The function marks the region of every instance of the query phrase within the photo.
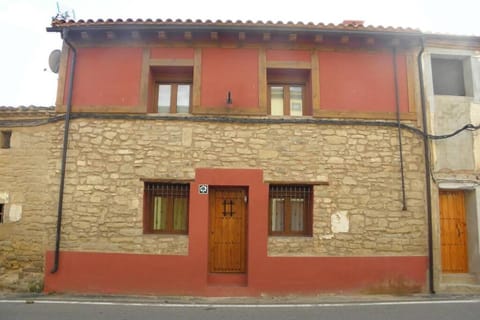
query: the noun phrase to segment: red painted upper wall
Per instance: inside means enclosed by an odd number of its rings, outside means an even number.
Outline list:
[[[154,59],[193,59],[194,57],[194,49],[192,48],[152,48],[150,51],[151,58]]]
[[[395,112],[395,91],[392,52],[319,52],[320,94],[320,106],[321,110],[340,111],[373,112]],[[409,107],[408,98],[406,59],[405,55],[397,55],[397,66],[400,108],[401,112],[408,112]]]
[[[295,50],[268,50],[267,49],[266,54],[267,61],[295,61],[310,62],[311,60],[311,52],[307,51]]]
[[[259,103],[258,88],[258,60],[259,53],[258,49],[242,49],[220,48],[203,48],[202,53],[201,100],[201,105],[205,107],[225,107],[228,91],[232,92],[233,108],[257,108]]]
[[[94,111],[151,112],[156,108],[151,107],[153,90],[151,75],[142,74],[143,47],[97,47],[93,48],[78,48],[78,52],[73,94],[73,108],[85,109]],[[387,51],[380,52],[352,51],[318,51],[319,73],[320,110],[346,112],[395,112],[395,92],[392,53]],[[232,109],[257,109],[259,105],[259,48],[201,48],[201,58],[200,108],[226,108],[227,93],[231,91],[233,102]],[[312,56],[310,50],[267,49],[266,54],[267,61],[311,62]],[[400,53],[397,57],[397,63],[400,109],[405,113],[409,111],[406,56]],[[194,55],[194,48],[150,48],[150,59],[190,59],[193,63]],[[142,76],[149,76],[149,85],[148,92],[141,92]],[[66,104],[68,86],[66,82],[63,100]],[[143,103],[146,99],[148,104],[146,110]]]
[[[142,65],[142,48],[103,48],[97,47],[95,48],[78,48],[74,82],[73,99],[73,105],[82,106],[136,106],[140,104],[140,88]],[[64,103],[66,103],[68,86],[65,86]]]

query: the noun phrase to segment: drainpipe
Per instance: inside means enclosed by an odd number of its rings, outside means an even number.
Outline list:
[[[64,41],[72,51],[70,71],[68,82],[68,92],[66,109],[63,140],[63,148],[61,166],[61,171],[59,191],[58,209],[57,214],[56,236],[54,266],[50,272],[53,274],[57,272],[59,268],[60,244],[62,220],[63,208],[63,202],[65,179],[66,165],[68,145],[69,128],[71,115],[73,82],[76,62],[77,51],[68,39],[68,29],[62,29],[62,37]]]
[[[417,57],[417,61],[419,74],[420,88],[423,132],[424,148],[424,153],[425,171],[427,212],[428,226],[428,244],[429,266],[429,290],[431,294],[435,294],[434,281],[434,270],[433,247],[433,236],[432,213],[431,185],[430,172],[430,152],[427,123],[427,116],[425,100],[424,81],[423,65],[422,56],[424,52],[424,43],[422,37],[421,42],[421,49]]]
[[[403,152],[402,137],[401,126],[400,109],[399,94],[397,74],[397,55],[396,48],[394,45],[392,55],[393,64],[394,78],[395,95],[396,115],[398,135],[399,150],[400,164],[401,176],[402,198],[402,212],[407,210],[405,190],[404,166],[403,161]]]

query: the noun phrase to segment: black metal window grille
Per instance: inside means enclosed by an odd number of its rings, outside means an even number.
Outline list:
[[[186,234],[188,230],[189,187],[189,184],[169,183],[145,182],[144,189],[144,231],[147,233],[167,233]]]
[[[271,235],[311,235],[312,229],[313,188],[309,185],[271,185],[269,191],[270,217],[270,226],[269,230]]]

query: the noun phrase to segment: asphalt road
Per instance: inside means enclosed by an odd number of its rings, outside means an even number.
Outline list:
[[[325,319],[333,320],[342,319],[349,319],[370,320],[381,319],[398,320],[402,319],[437,320],[447,319],[476,320],[480,319],[480,297],[475,297],[443,299],[390,300],[386,301],[356,302],[301,303],[295,304],[245,304],[185,303],[164,303],[135,301],[135,302],[122,301],[70,300],[48,300],[42,299],[36,300],[8,299],[0,300],[0,320],[7,320],[21,319],[26,320],[62,319],[83,320],[108,319],[116,320],[129,319],[209,319],[213,320],[220,319]]]

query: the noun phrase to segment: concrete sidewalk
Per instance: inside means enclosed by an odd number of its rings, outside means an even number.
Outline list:
[[[58,303],[65,302],[92,303],[119,304],[174,305],[298,305],[351,304],[405,302],[412,302],[454,300],[464,301],[465,300],[480,300],[480,295],[476,294],[437,294],[433,295],[427,294],[403,295],[354,295],[326,294],[311,296],[302,296],[298,295],[282,296],[238,297],[207,297],[185,296],[160,296],[126,295],[88,295],[66,294],[48,294],[16,293],[0,292],[0,300],[5,301],[13,301],[29,303],[40,302]]]

